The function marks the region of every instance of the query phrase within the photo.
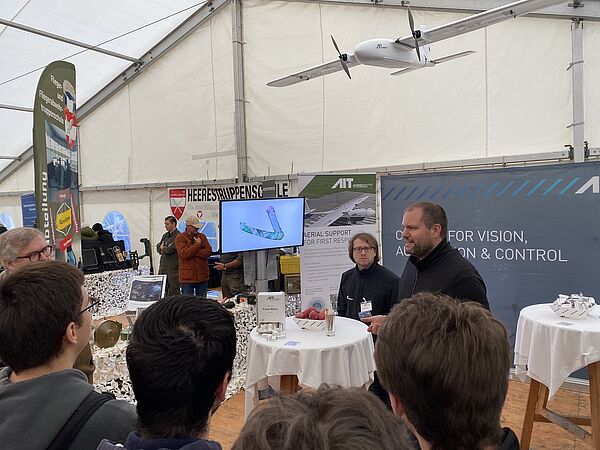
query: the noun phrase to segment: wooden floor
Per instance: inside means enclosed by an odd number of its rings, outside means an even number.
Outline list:
[[[241,392],[224,403],[212,418],[210,438],[221,443],[224,450],[229,450],[234,442],[244,422],[244,392]],[[580,450],[592,450],[591,446],[575,440],[571,435],[556,425],[535,423],[534,428],[531,449]],[[521,433],[522,422],[528,394],[529,384],[524,384],[517,381],[510,381],[508,396],[501,418],[503,426],[507,426],[513,429],[519,437]],[[561,413],[568,414],[589,415],[589,394],[581,393],[561,389],[549,403],[549,408]]]

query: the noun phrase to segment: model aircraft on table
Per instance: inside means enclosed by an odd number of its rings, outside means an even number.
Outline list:
[[[267,83],[268,86],[283,87],[344,70],[348,77],[351,78],[349,69],[360,64],[395,69],[401,69],[390,74],[398,75],[426,67],[432,67],[438,64],[474,53],[473,51],[464,51],[435,59],[430,59],[430,44],[470,32],[512,18],[564,2],[553,0],[521,0],[489,10],[440,26],[429,29],[422,27],[415,29],[412,11],[408,7],[408,17],[411,35],[396,39],[373,39],[361,42],[356,47],[353,53],[341,53],[335,39],[331,36],[335,49],[339,55],[337,59]]]

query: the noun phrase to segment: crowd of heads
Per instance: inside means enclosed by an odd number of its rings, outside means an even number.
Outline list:
[[[237,450],[254,449],[357,449],[370,448],[393,449],[411,448],[406,439],[406,429],[432,448],[455,449],[497,447],[501,440],[500,413],[507,393],[510,352],[505,327],[477,303],[462,303],[440,294],[420,293],[394,307],[379,331],[374,354],[380,380],[390,395],[394,416],[377,397],[362,389],[346,389],[326,386],[268,400],[255,409],[244,426],[233,448]],[[136,400],[140,435],[152,437],[206,436],[212,415],[224,399],[236,356],[236,332],[233,316],[218,303],[194,296],[178,295],[160,300],[142,312],[136,321],[126,354],[127,363]],[[65,263],[52,261],[42,234],[35,229],[19,228],[0,235],[0,261],[10,273],[0,284],[0,358],[17,374],[64,360],[73,361],[89,337],[91,323],[90,304],[82,273],[76,268]],[[447,231],[447,220],[442,208],[420,203],[407,208],[406,212],[417,211],[425,231],[443,239]],[[350,239],[348,251],[353,262],[358,254],[369,254],[372,261],[378,262],[378,243],[372,235],[363,232]]]

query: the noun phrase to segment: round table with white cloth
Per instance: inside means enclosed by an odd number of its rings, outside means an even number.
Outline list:
[[[248,363],[245,387],[246,395],[246,417],[258,403],[258,383],[269,377],[288,375],[295,375],[301,385],[317,388],[324,383],[346,387],[366,387],[372,383],[375,369],[373,340],[365,324],[359,321],[342,317],[335,317],[335,336],[326,336],[325,331],[311,331],[300,329],[293,319],[289,317],[286,320],[286,337],[278,340],[269,340],[259,335],[255,327],[250,334],[247,358]]]
[[[559,317],[554,313],[549,304],[540,304],[526,307],[522,309],[518,320],[515,344],[515,356],[514,361],[517,376],[522,380],[528,376],[548,386],[550,397],[554,395],[570,374],[600,359],[600,306],[594,307],[589,317],[583,320],[573,320]]]
[[[587,318],[580,320],[559,317],[551,308],[550,304],[531,305],[521,310],[517,326],[515,345],[515,362],[517,376],[524,382],[528,375],[531,379],[520,442],[522,448],[529,448],[534,422],[550,422],[558,425],[584,442],[591,444],[592,448],[600,449],[600,317],[600,306],[594,306]],[[590,405],[590,417],[585,417],[560,414],[548,408],[548,398],[552,397],[570,374],[587,366],[589,377]],[[591,427],[591,432],[583,428],[582,425]]]

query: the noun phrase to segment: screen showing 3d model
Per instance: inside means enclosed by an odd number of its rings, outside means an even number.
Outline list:
[[[276,198],[268,199],[220,201],[220,232],[221,252],[226,253],[296,246],[303,246],[304,210],[304,197],[293,197],[291,198]]]

